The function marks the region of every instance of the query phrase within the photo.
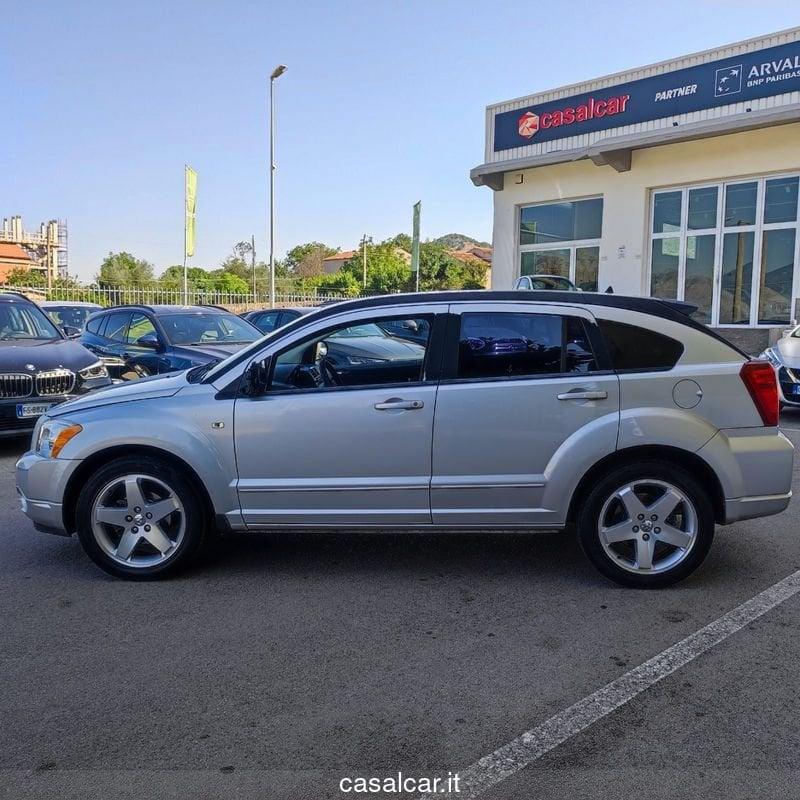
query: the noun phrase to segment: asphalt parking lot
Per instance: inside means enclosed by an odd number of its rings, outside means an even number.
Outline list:
[[[144,584],[117,582],[94,568],[74,540],[36,533],[18,509],[13,482],[13,464],[25,441],[0,441],[0,637],[0,796],[12,798],[343,798],[338,782],[347,776],[435,775],[462,770],[800,569],[799,500],[780,516],[719,529],[710,556],[697,574],[673,589],[650,592],[624,590],[604,580],[584,559],[573,537],[509,533],[261,535],[231,539],[189,573],[167,582]],[[480,796],[498,799],[674,797],[795,798],[800,795],[800,599],[798,593]],[[800,446],[800,414],[784,414],[785,433]]]

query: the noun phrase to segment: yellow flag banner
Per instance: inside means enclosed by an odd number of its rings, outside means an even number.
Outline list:
[[[185,168],[185,255],[188,257],[194,255],[195,245],[196,221],[196,205],[197,173],[188,164]]]

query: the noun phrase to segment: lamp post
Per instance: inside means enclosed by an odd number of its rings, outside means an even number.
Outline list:
[[[360,243],[362,248],[363,270],[363,288],[366,289],[367,283],[367,245],[372,243],[373,240],[371,236],[364,234]]]
[[[270,308],[275,308],[275,275],[274,252],[274,179],[276,169],[274,151],[275,127],[274,100],[274,81],[287,70],[287,65],[278,65],[270,75],[270,206],[269,229],[270,251],[269,257],[270,269]]]

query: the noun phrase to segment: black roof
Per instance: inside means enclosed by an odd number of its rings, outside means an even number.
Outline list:
[[[4,290],[0,291],[0,302],[10,303],[19,302],[24,302],[33,303],[33,301],[25,295],[19,292]]]
[[[360,299],[339,301],[321,306],[317,312],[317,316],[327,316],[345,309],[352,310],[398,304],[413,304],[463,302],[522,302],[602,306],[640,312],[704,330],[708,330],[686,314],[685,310],[696,308],[688,304],[651,298],[602,293],[544,290],[494,291],[490,290],[441,291],[384,295]]]

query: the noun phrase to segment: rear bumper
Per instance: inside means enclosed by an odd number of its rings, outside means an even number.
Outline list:
[[[794,448],[792,444],[784,435],[774,428],[721,429],[698,453],[714,470],[722,485],[724,501],[724,524],[779,513],[787,507],[792,495],[791,489]]]

